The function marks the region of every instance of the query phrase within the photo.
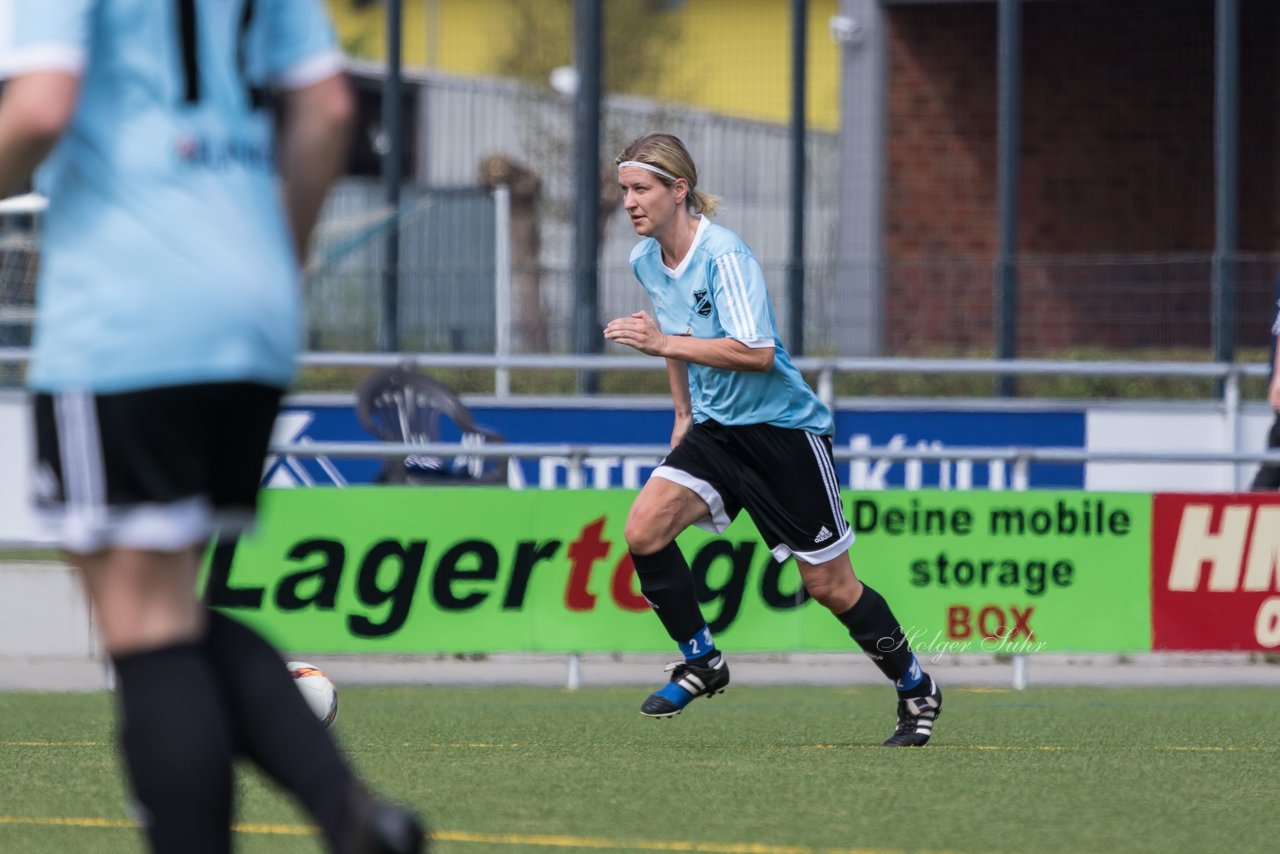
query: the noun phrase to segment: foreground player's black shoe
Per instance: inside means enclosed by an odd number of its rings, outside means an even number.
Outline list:
[[[671,663],[664,670],[672,673],[669,683],[649,696],[641,706],[641,713],[649,717],[666,718],[678,715],[692,700],[702,696],[713,696],[724,691],[730,680],[729,669],[722,654],[717,653],[715,657],[704,665],[683,661]]]
[[[348,850],[353,854],[424,854],[430,850],[430,834],[421,819],[409,810],[401,806],[372,798],[362,792],[356,796],[354,807],[356,811],[355,832],[357,836]]]
[[[941,691],[930,676],[924,675],[929,685],[929,693],[921,697],[900,698],[898,704],[898,722],[894,734],[883,742],[884,746],[897,747],[907,746],[914,747],[926,745],[931,737],[934,723],[940,714],[942,699]]]

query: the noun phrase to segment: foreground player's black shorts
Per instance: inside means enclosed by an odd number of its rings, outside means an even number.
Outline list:
[[[62,546],[73,552],[90,553],[110,546],[175,551],[204,542],[215,530],[240,531],[252,523],[268,444],[283,390],[254,383],[236,382],[172,386],[109,394],[77,392],[34,395],[37,465],[34,477],[37,511],[58,532]]]
[[[721,534],[741,510],[746,509],[777,561],[792,555],[809,564],[825,563],[849,548],[854,536],[843,513],[830,438],[803,430],[764,425],[728,426],[709,420],[695,424],[652,475],[678,483],[699,495],[710,508],[710,515],[696,524]]]

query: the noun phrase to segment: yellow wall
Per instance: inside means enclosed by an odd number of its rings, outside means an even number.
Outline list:
[[[783,123],[790,117],[790,3],[786,0],[686,0],[671,13],[678,19],[679,40],[670,46],[670,73],[659,82],[657,96],[725,115]],[[402,52],[406,67],[431,68],[463,75],[494,76],[499,57],[510,43],[503,23],[507,18],[508,0],[404,0],[404,38]],[[838,0],[809,0],[809,12],[806,109],[810,126],[833,131],[838,126],[839,48],[829,37],[826,23],[836,13]],[[358,58],[379,59],[385,58],[385,7],[377,3],[357,12],[350,0],[328,0],[344,45]]]

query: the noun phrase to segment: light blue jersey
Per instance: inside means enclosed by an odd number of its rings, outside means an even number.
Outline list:
[[[42,229],[43,250],[29,386],[39,391],[81,390],[106,393],[177,384],[251,380],[284,387],[292,378],[300,331],[298,274],[274,165],[272,118],[263,91],[304,87],[340,72],[344,61],[320,0],[0,0],[0,78],[42,71],[66,71],[80,76],[80,97],[70,126],[36,177],[36,186],[50,201]]]
[[[702,218],[691,248],[674,271],[663,263],[660,244],[650,237],[637,245],[631,253],[632,270],[653,300],[656,319],[665,335],[689,335],[700,339],[732,338],[752,348],[772,347],[775,351],[772,369],[766,373],[729,370],[688,364],[691,401],[695,423],[710,419],[725,425],[768,424],[828,435],[834,433],[831,414],[793,365],[778,336],[775,319],[760,265],[750,249],[737,235]]]

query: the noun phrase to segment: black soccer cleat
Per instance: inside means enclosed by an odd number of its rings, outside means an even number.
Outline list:
[[[339,849],[345,854],[348,850],[352,854],[426,854],[431,848],[430,834],[422,820],[410,810],[395,804],[374,799],[362,793],[355,802],[356,815],[355,838],[349,848]]]
[[[693,699],[723,693],[730,680],[729,669],[722,653],[703,666],[689,661],[672,662],[663,669],[672,673],[669,683],[650,695],[643,703],[640,710],[643,715],[655,718],[669,718],[679,714]]]
[[[931,677],[926,674],[924,678],[929,680],[930,690],[928,694],[918,697],[900,698],[898,704],[898,722],[894,734],[882,743],[885,747],[917,747],[926,745],[931,737],[934,723],[940,714],[942,699],[941,691]]]
[[[421,821],[410,811],[392,804],[378,803],[371,813],[361,854],[422,854],[429,849],[429,837]]]

